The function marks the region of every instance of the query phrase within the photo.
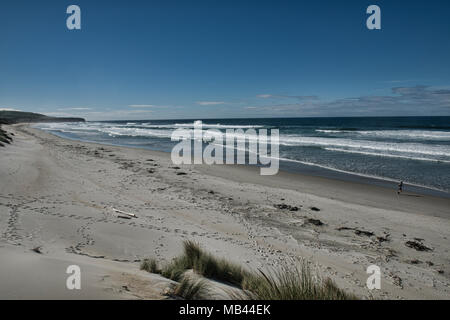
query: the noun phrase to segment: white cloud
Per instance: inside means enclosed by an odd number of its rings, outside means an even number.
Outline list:
[[[245,109],[257,109],[258,111],[271,116],[380,116],[407,116],[430,115],[449,115],[450,109],[450,87],[431,87],[418,85],[410,87],[397,87],[391,88],[392,95],[378,95],[354,97],[339,99],[328,101],[321,101],[314,96],[291,96],[299,99],[299,103],[292,103],[278,104],[254,107],[248,107]]]
[[[226,103],[222,101],[197,101],[197,104],[204,106],[215,105],[221,105]]]
[[[135,104],[131,105],[128,105],[128,107],[133,108],[146,108],[159,107],[163,107],[161,106],[154,105],[148,104]]]
[[[21,110],[10,108],[0,108],[0,111],[21,111]]]
[[[77,117],[80,115],[76,115],[72,113],[60,112],[38,112],[47,116],[56,117]]]
[[[69,107],[67,108],[60,108],[56,110],[61,111],[67,111],[65,110],[72,111],[81,111],[92,110],[92,108],[84,107]]]
[[[149,110],[131,110],[133,111],[126,110],[120,111],[122,110],[118,110],[118,113],[123,113],[127,114],[131,113],[135,114],[146,113],[151,113],[155,111]]]
[[[292,95],[281,95],[265,94],[261,94],[256,96],[258,98],[267,99],[271,98],[288,99],[296,99],[302,101],[307,101],[318,100],[318,97],[313,95],[308,96],[296,95],[298,96]]]

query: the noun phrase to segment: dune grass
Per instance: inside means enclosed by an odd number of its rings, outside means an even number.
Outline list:
[[[222,258],[217,258],[201,249],[198,244],[188,241],[184,243],[184,253],[187,259],[189,266],[197,273],[207,278],[213,279],[231,284],[240,287],[244,279],[249,273],[240,266],[230,262]]]
[[[186,241],[184,244],[184,250],[182,255],[176,258],[162,270],[161,274],[166,277],[175,281],[178,281],[186,270],[191,269],[198,274],[208,278],[228,283],[232,285],[240,287],[244,278],[249,273],[240,266],[229,262],[224,259],[217,258],[201,249],[198,244],[191,241]]]
[[[182,298],[188,300],[203,300],[208,298],[209,292],[209,288],[207,284],[204,280],[195,280],[188,277],[184,276],[179,283],[172,288],[171,295]]]
[[[158,262],[153,258],[148,258],[150,259],[145,259],[141,262],[140,269],[152,273],[159,273],[161,272],[158,267]]]
[[[308,263],[304,261],[294,267],[285,266],[278,269],[267,272],[260,270],[256,272],[249,271],[236,264],[230,262],[222,258],[217,258],[201,249],[198,244],[191,241],[185,241],[183,253],[159,271],[156,260],[146,258],[141,265],[141,269],[160,274],[179,283],[173,292],[179,290],[179,294],[174,295],[185,297],[193,297],[197,291],[199,297],[206,292],[207,284],[192,280],[184,276],[185,272],[190,269],[196,273],[207,278],[227,283],[243,290],[237,293],[233,291],[228,294],[234,299],[271,300],[342,300],[357,299],[354,295],[347,293],[339,288],[329,279],[324,280],[313,273]]]
[[[266,300],[352,300],[357,298],[353,295],[349,294],[337,287],[335,283],[330,279],[323,280],[312,272],[310,266],[305,262],[301,262],[299,266],[289,267],[285,266],[277,270],[272,270],[268,272],[259,271],[259,273],[253,274],[245,279],[242,285],[243,292],[239,294],[234,294],[234,298],[239,299]]]
[[[161,275],[165,277],[175,281],[179,281],[182,278],[185,271],[189,269],[190,267],[187,262],[186,258],[183,256],[181,256],[176,258],[170,263],[163,268],[161,272]]]

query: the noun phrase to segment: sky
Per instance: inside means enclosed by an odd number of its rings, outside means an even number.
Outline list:
[[[182,119],[284,117],[450,115],[450,1],[357,0],[275,1],[256,0],[198,1],[152,1],[76,0],[38,1],[6,0],[0,2],[0,108],[37,112],[55,116],[82,116],[89,120]],[[66,8],[73,3],[81,8],[81,30],[68,30]],[[381,8],[381,30],[368,30],[366,8],[374,3]]]

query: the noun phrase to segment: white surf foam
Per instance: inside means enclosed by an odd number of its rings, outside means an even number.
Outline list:
[[[432,140],[437,140],[450,141],[450,132],[446,131],[422,130],[364,130],[360,131],[342,130],[337,130],[317,129],[316,132],[324,133],[343,134],[348,134],[364,136],[380,138],[401,139],[409,139]]]

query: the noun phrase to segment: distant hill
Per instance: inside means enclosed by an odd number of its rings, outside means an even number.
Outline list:
[[[13,111],[6,110],[2,111],[0,109],[0,124],[9,124],[25,122],[85,122],[85,119],[81,118],[63,117],[51,117],[36,113],[29,112]]]

